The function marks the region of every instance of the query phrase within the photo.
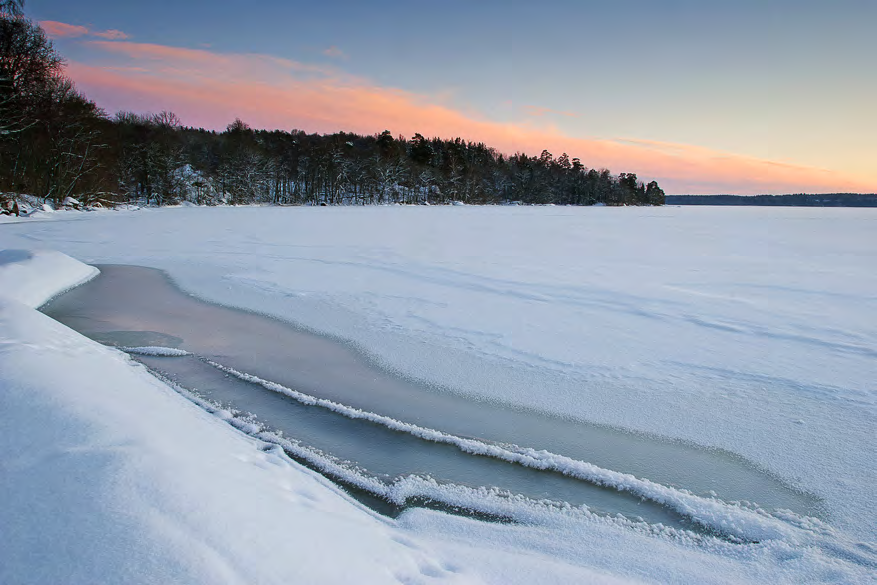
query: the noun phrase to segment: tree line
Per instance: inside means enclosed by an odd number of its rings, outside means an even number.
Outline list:
[[[736,195],[679,195],[666,197],[666,203],[673,205],[742,206],[785,206],[808,207],[877,207],[877,194],[846,193],[812,194],[797,194],[740,196]]]
[[[301,131],[255,130],[237,119],[221,132],[185,127],[172,112],[144,115],[124,111],[110,117],[76,89],[63,73],[63,62],[42,29],[22,15],[22,0],[0,0],[0,192],[25,193],[59,204],[72,195],[84,202],[170,204],[188,201],[199,204],[317,204],[447,203],[454,201],[483,204],[500,203],[594,205],[663,205],[664,193],[655,181],[645,184],[633,173],[612,174],[608,169],[589,169],[577,158],[543,151],[540,156],[505,155],[482,143],[455,139],[395,136],[389,131],[369,136],[342,132],[323,135]]]

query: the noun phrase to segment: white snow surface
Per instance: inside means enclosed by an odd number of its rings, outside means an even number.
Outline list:
[[[464,208],[192,208],[89,213],[59,212],[0,226],[0,278],[0,315],[0,381],[5,425],[0,429],[2,461],[0,528],[0,582],[50,582],[74,564],[69,583],[109,574],[133,582],[352,582],[484,582],[501,583],[636,580],[651,582],[866,582],[874,578],[877,408],[873,383],[877,369],[877,210],[769,208]],[[89,263],[132,263],[166,269],[183,288],[200,297],[285,318],[354,342],[390,367],[465,394],[727,449],[824,499],[832,527],[816,526],[753,546],[661,537],[600,519],[518,526],[488,524],[423,510],[406,512],[397,522],[376,517],[313,474],[192,404],[115,351],[96,345],[29,308],[94,275],[84,266],[53,271],[54,284],[35,266],[49,255],[14,251],[34,247],[56,249]],[[63,542],[57,561],[33,560]],[[320,504],[299,496],[306,487]]]
[[[89,280],[99,273],[98,269],[79,262],[57,251],[45,250],[30,251],[26,250],[7,249],[0,251],[0,295],[9,299],[13,299],[33,308],[39,307],[53,297],[65,291]]]

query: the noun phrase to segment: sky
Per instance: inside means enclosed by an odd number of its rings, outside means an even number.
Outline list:
[[[42,24],[67,62],[67,72],[80,89],[107,111],[176,112],[186,125],[223,130],[237,116],[255,128],[374,134],[389,129],[394,135],[456,137],[485,142],[503,152],[570,154],[589,167],[636,173],[643,180],[657,179],[668,193],[712,193],[877,192],[877,69],[874,65],[873,27],[877,20],[875,0],[736,0],[732,2],[681,0],[556,0],[548,4],[515,0],[371,1],[256,0],[246,3],[211,0],[153,0],[146,2],[107,0],[26,0],[26,13]]]

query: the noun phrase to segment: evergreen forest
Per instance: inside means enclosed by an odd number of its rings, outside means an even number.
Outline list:
[[[341,132],[322,135],[302,131],[254,130],[238,118],[222,132],[185,127],[174,113],[147,114],[123,112],[110,116],[80,92],[64,74],[64,62],[43,30],[23,14],[23,0],[0,0],[0,193],[32,195],[57,206],[72,197],[87,205],[129,203],[165,205],[189,201],[196,204],[241,204],[258,203],[327,205],[348,204],[425,203],[608,205],[663,205],[664,193],[655,180],[645,185],[634,173],[613,174],[607,169],[588,168],[583,162],[564,153],[557,156],[545,150],[538,156],[501,153],[485,144],[456,138],[394,136],[388,129],[370,136]]]

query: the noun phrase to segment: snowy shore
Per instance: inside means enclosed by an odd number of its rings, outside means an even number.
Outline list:
[[[624,582],[865,582],[874,572],[869,478],[873,479],[874,395],[869,387],[875,354],[870,237],[874,214],[815,216],[819,210],[733,210],[618,210],[372,210],[182,209],[116,213],[58,214],[0,228],[0,278],[0,380],[5,424],[0,434],[3,468],[1,530],[0,581],[12,583],[113,581],[156,582]],[[284,317],[356,341],[398,371],[441,381],[451,389],[734,450],[825,498],[842,533],[815,524],[794,537],[748,546],[674,541],[597,521],[564,528],[492,525],[417,509],[392,522],[364,509],[323,479],[196,407],[117,351],[101,347],[32,310],[46,299],[90,277],[95,271],[60,254],[13,251],[36,243],[94,263],[128,262],[165,268],[183,287],[204,297]],[[662,243],[660,253],[638,252],[631,247],[644,229]],[[493,231],[494,221],[525,232],[519,240]],[[536,381],[542,390],[538,403],[524,391]],[[34,560],[45,549],[57,550],[50,563]],[[491,376],[507,384],[473,386]],[[437,366],[452,355],[454,370]],[[582,344],[596,333],[601,343]]]
[[[31,308],[93,275],[95,270],[61,254],[13,252],[0,255],[0,377],[2,406],[0,507],[0,583],[372,583],[417,582],[477,583],[483,580],[457,556],[436,552],[409,531],[353,502],[326,480],[289,460],[282,452],[242,434],[192,404],[117,351],[101,347]],[[566,568],[568,575],[614,582],[589,569]],[[530,573],[540,565],[532,559],[521,563]],[[505,573],[504,569],[487,571],[487,575]]]

